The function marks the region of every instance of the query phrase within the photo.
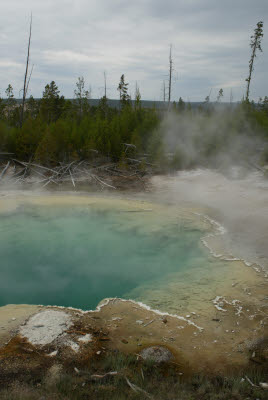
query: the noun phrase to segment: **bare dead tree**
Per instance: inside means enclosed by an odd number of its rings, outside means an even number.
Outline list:
[[[28,78],[27,80],[28,74],[29,63],[30,55],[31,38],[32,28],[32,15],[31,13],[30,27],[28,45],[27,58],[26,63],[26,67],[24,79],[24,83],[23,94],[22,105],[20,121],[20,127],[22,127],[24,114],[25,100],[26,100],[27,92],[31,76],[31,73],[28,81]]]
[[[26,96],[28,92],[28,90],[29,84],[31,79],[32,73],[34,66],[34,65],[33,63],[31,70],[27,83],[26,90]]]
[[[104,71],[104,97],[107,98],[107,84],[106,71]]]
[[[247,84],[246,101],[250,100],[249,99],[249,91],[252,73],[254,69],[253,67],[255,56],[256,58],[256,52],[258,49],[261,53],[262,51],[261,44],[261,40],[263,36],[263,22],[261,21],[257,23],[257,27],[254,31],[254,35],[251,36],[251,39],[250,46],[252,49],[251,57],[249,63],[249,75],[247,79],[246,80]]]
[[[170,107],[171,94],[172,78],[173,67],[172,50],[172,46],[170,43],[169,63],[169,78],[168,95],[168,107]]]
[[[166,98],[166,84],[164,79],[163,81],[163,85],[162,89],[163,95],[163,101],[165,104]]]
[[[231,87],[230,94],[230,104],[232,104],[233,100],[233,92]]]

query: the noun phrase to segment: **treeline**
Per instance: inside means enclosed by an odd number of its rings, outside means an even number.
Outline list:
[[[74,100],[67,100],[61,95],[54,80],[45,87],[42,98],[38,101],[31,97],[27,100],[24,111],[23,122],[21,124],[21,106],[14,98],[13,89],[10,84],[6,90],[6,99],[0,99],[0,152],[8,152],[13,153],[14,157],[27,162],[31,160],[46,165],[55,165],[61,162],[98,157],[108,157],[112,160],[119,163],[127,163],[125,159],[134,158],[151,163],[162,169],[176,169],[196,166],[202,160],[209,159],[211,151],[216,158],[218,152],[222,151],[226,138],[218,135],[218,128],[216,124],[213,132],[207,135],[207,123],[217,118],[217,104],[209,103],[209,98],[197,109],[192,109],[190,103],[186,104],[181,98],[168,107],[161,110],[153,108],[143,108],[141,104],[141,96],[138,88],[136,88],[135,100],[132,102],[128,93],[128,85],[123,74],[118,87],[120,98],[120,108],[113,108],[108,105],[107,97],[103,96],[100,100],[98,106],[89,106],[90,92],[85,89],[85,83],[83,78],[79,78],[76,84],[75,96]],[[231,104],[225,108],[221,107],[221,113],[225,113],[224,119],[229,121],[225,129],[229,129],[228,136],[244,135],[250,125],[251,131],[263,138],[265,143],[268,139],[268,98],[264,97],[257,105],[247,101],[235,106]],[[195,140],[200,149],[201,157],[192,157],[189,163],[189,156],[181,141],[174,141],[173,149],[166,141],[166,136],[164,120],[171,114],[175,116],[175,126],[181,120],[187,121],[196,120],[197,115],[202,116],[199,133]],[[268,162],[268,151],[264,146],[261,159],[263,163]],[[175,131],[175,135],[179,136],[183,134],[183,126]]]
[[[150,148],[155,145],[158,139],[156,129],[159,123],[159,116],[155,109],[145,109],[141,107],[139,91],[137,90],[134,106],[131,102],[127,90],[127,85],[124,81],[123,75],[119,86],[120,96],[120,109],[110,107],[105,96],[100,99],[98,106],[89,106],[89,93],[85,88],[84,78],[79,78],[76,87],[74,101],[66,100],[62,97],[54,80],[46,86],[41,100],[35,100],[32,96],[27,100],[22,127],[20,125],[21,106],[19,106],[14,98],[12,87],[9,85],[6,91],[7,99],[1,101],[0,110],[1,114],[0,129],[0,150],[13,153],[17,158],[27,161],[33,159],[45,164],[54,164],[60,161],[68,161],[72,159],[89,158],[97,154],[109,157],[115,161],[119,161],[123,159],[127,150],[129,158],[133,152],[139,154],[151,152]],[[134,146],[126,146],[130,143]]]

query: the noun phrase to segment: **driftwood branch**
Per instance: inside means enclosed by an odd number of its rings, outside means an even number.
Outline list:
[[[134,384],[129,381],[127,377],[125,377],[127,383],[130,388],[136,393],[140,392],[140,393],[144,394],[147,398],[152,399],[153,399],[153,396],[151,395],[147,392],[141,388]]]

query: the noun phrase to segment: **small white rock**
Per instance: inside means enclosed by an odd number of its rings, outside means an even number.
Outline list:
[[[68,347],[69,346],[73,351],[77,353],[79,351],[80,347],[78,344],[71,340],[70,340],[66,343]]]
[[[268,389],[268,383],[262,382],[259,383],[260,387],[262,387],[264,389]]]
[[[91,334],[87,334],[85,335],[84,335],[78,338],[79,341],[84,343],[88,343],[93,341],[93,338]]]
[[[58,351],[59,350],[56,350],[48,354],[49,357],[53,357],[57,355]]]

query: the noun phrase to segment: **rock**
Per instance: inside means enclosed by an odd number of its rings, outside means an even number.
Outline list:
[[[19,331],[20,335],[28,339],[29,342],[34,345],[39,345],[43,346],[51,343],[65,332],[72,323],[71,316],[65,312],[61,311],[50,310],[46,310],[41,312],[34,315],[27,321],[25,325],[21,326]]]
[[[54,357],[58,354],[58,350],[56,350],[48,354],[49,357]]]
[[[64,343],[69,347],[76,353],[80,350],[80,346],[75,342],[71,340],[69,340],[66,342]]]
[[[122,339],[121,342],[125,344],[128,344],[128,341],[126,339]]]
[[[53,364],[48,370],[45,377],[45,381],[46,385],[50,386],[51,385],[58,384],[56,383],[60,380],[62,369],[62,365],[58,364]]]
[[[166,317],[165,316],[162,320],[162,322],[166,324],[168,321]]]
[[[152,346],[142,350],[140,354],[143,359],[148,360],[152,360],[156,362],[157,363],[166,362],[170,361],[173,357],[173,355],[170,350],[165,347],[161,346]]]
[[[268,388],[268,383],[260,382],[259,384],[260,388],[261,386],[262,388],[267,390]]]
[[[91,334],[87,334],[78,338],[78,341],[85,343],[88,343],[93,341],[93,336]]]

